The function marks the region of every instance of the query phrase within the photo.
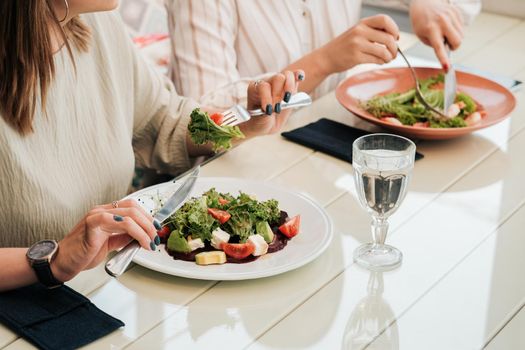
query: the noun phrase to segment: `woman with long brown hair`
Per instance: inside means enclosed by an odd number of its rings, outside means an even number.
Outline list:
[[[143,248],[154,251],[159,242],[156,232],[159,225],[132,200],[109,203],[126,195],[136,165],[171,173],[181,172],[190,166],[192,157],[210,153],[210,147],[194,145],[186,134],[190,112],[197,106],[194,102],[178,95],[170,82],[147,65],[136,52],[116,13],[91,13],[115,9],[118,1],[96,0],[3,0],[0,4],[0,138],[0,247],[26,247],[33,244],[32,248],[0,248],[0,290],[18,287],[38,280],[48,285],[58,284],[101,262],[108,252],[124,245],[132,238],[137,239]],[[258,84],[250,84],[248,108],[255,108],[278,102],[286,91],[298,89],[296,79],[302,72],[284,72]],[[274,114],[270,117],[253,118],[240,126],[247,138],[278,131],[286,116]]]

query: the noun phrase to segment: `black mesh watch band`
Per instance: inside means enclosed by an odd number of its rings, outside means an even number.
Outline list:
[[[57,280],[53,275],[48,261],[44,261],[40,262],[33,262],[32,266],[40,283],[41,283],[48,288],[54,288],[59,287],[64,284]]]

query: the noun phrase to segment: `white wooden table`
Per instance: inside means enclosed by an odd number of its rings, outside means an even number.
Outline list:
[[[525,349],[525,205],[525,93],[517,92],[518,106],[511,118],[502,123],[469,136],[445,142],[421,142],[417,147],[426,157],[416,163],[410,191],[400,209],[391,219],[391,231],[386,241],[403,250],[404,258],[401,268],[381,274],[372,274],[352,263],[352,252],[359,244],[370,240],[369,217],[359,206],[355,196],[351,165],[286,141],[278,135],[251,140],[204,167],[202,176],[234,176],[273,182],[309,194],[326,208],[335,225],[335,237],[327,252],[311,263],[295,271],[264,279],[234,282],[210,282],[173,277],[135,266],[118,280],[109,278],[100,268],[84,273],[69,284],[88,296],[98,307],[127,323],[124,328],[88,346],[92,349],[305,349],[433,349]],[[456,55],[457,61],[466,65],[525,80],[525,21],[483,13],[468,31],[466,42]],[[287,127],[291,129],[323,117],[362,127],[367,126],[345,111],[330,94],[294,115]],[[7,349],[26,349],[32,346],[4,327],[0,327],[0,347]],[[403,36],[403,48],[414,44],[414,37]]]

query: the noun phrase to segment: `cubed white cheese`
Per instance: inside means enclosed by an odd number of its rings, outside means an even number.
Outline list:
[[[203,248],[204,246],[204,244],[200,237],[196,239],[188,239],[188,246],[190,247],[191,251],[193,251],[199,248]]]
[[[221,247],[222,243],[226,243],[230,240],[230,235],[226,232],[219,228],[216,228],[212,233],[211,245],[215,248],[217,249],[221,249]]]
[[[254,234],[256,235],[252,235],[248,238],[248,242],[252,244],[255,248],[254,252],[251,254],[255,256],[259,256],[267,253],[268,247],[268,245],[262,236],[258,234]]]

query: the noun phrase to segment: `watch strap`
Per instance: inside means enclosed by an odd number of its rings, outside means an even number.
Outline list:
[[[63,285],[63,282],[58,281],[54,276],[51,270],[50,265],[48,261],[42,261],[38,262],[33,262],[32,266],[40,283],[41,283],[48,288],[55,288]]]

